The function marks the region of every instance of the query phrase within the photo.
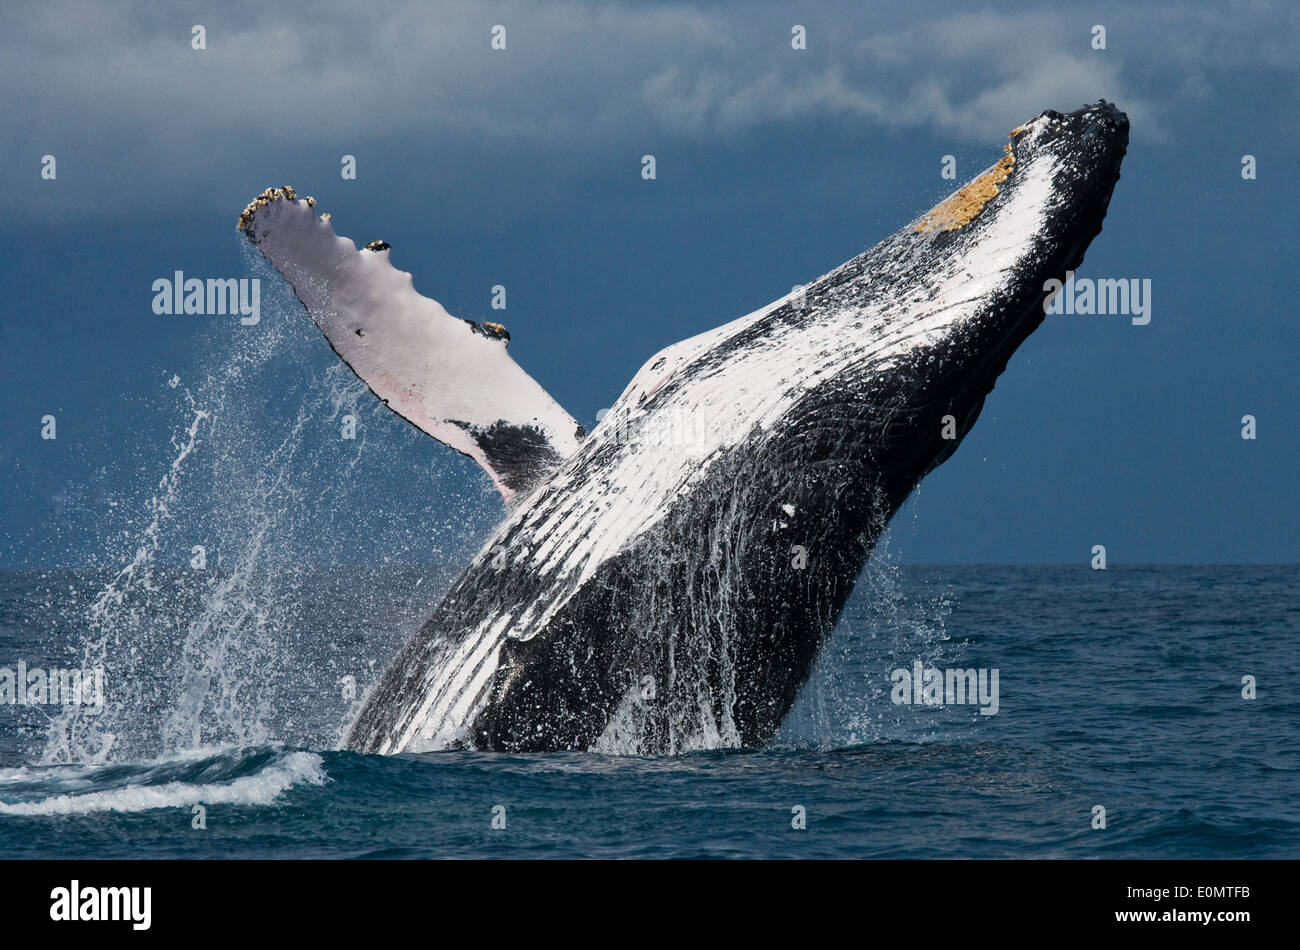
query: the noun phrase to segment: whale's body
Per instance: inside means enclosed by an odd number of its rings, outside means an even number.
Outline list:
[[[953,453],[1013,352],[1043,319],[1044,283],[1076,267],[1101,225],[1127,142],[1127,119],[1102,102],[1069,115],[1046,113],[1015,131],[1003,160],[922,218],[789,297],[653,356],[589,437],[568,430],[569,418],[549,403],[528,421],[503,415],[450,427],[476,436],[474,446],[513,504],[505,520],[370,693],[345,742],[357,751],[391,753],[461,746],[514,751],[608,748],[653,755],[703,747],[759,745],[772,736],[790,708],[887,522],[924,475]],[[276,251],[273,217],[246,230],[288,278],[342,356],[357,368],[346,347],[357,342],[320,315],[338,309],[313,297],[289,244]],[[435,435],[438,424],[393,407]],[[373,371],[357,370],[393,406]],[[438,404],[424,385],[421,413]]]

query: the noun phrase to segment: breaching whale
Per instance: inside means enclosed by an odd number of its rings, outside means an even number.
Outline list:
[[[894,235],[795,292],[749,315],[669,347],[648,360],[590,435],[510,358],[504,327],[458,319],[413,289],[411,275],[394,269],[383,241],[359,250],[290,188],[268,190],[247,207],[238,226],[284,276],[336,352],[391,410],[482,465],[508,503],[504,520],[370,691],[344,742],[352,750],[392,754],[455,747],[515,751],[609,749],[655,755],[708,747],[760,745],[772,736],[796,698],[885,525],[923,476],[949,457],[972,426],[1009,357],[1044,318],[1045,282],[1076,268],[1102,223],[1128,142],[1128,118],[1105,100],[1066,115],[1048,111],[1013,131],[1000,161]]]

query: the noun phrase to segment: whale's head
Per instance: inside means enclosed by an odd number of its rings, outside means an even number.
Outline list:
[[[870,449],[874,463],[897,472],[896,486],[904,497],[916,480],[950,456],[977,418],[985,398],[1017,348],[1043,322],[1047,300],[1066,274],[1080,265],[1087,247],[1100,231],[1127,147],[1129,123],[1126,115],[1104,100],[1070,113],[1047,111],[1012,131],[1001,160],[876,249],[885,274],[894,260],[896,285],[907,287],[902,303],[884,307],[880,332],[893,342],[881,348],[879,359],[848,367],[840,386],[866,389],[889,410],[870,419],[879,429]],[[878,373],[880,362],[891,371]],[[871,293],[884,293],[878,283]]]
[[[986,288],[1009,266],[1020,279],[1004,287],[1005,294],[1029,293],[1033,288],[1024,285],[1034,271],[1052,271],[1078,264],[1084,250],[1101,228],[1127,146],[1129,124],[1126,115],[1104,100],[1065,115],[1049,110],[1011,131],[1003,155],[995,164],[919,218],[910,229],[920,237],[931,236],[934,244],[921,246],[931,252],[942,250],[966,263],[966,276]]]
[[[630,384],[612,414],[637,426],[639,419],[696,417],[695,432],[706,428],[712,435],[685,447],[668,445],[660,458],[671,492],[704,475],[713,459],[734,449],[751,458],[762,481],[833,471],[836,484],[868,481],[886,488],[888,515],[926,473],[949,456],[976,419],[985,398],[1013,352],[1043,320],[1047,282],[1076,267],[1102,224],[1128,142],[1128,119],[1116,107],[1103,101],[1068,114],[1046,111],[1011,132],[1001,157],[981,174],[878,245],[763,309],[657,353]],[[591,451],[609,434],[598,429]]]
[[[808,455],[806,466],[820,464],[842,471],[842,479],[868,480],[887,497],[872,504],[876,522],[888,517],[924,475],[949,457],[974,423],[990,390],[1017,348],[1042,323],[1052,286],[1077,266],[1102,225],[1128,142],[1128,117],[1105,100],[1070,113],[1045,112],[1012,131],[999,161],[885,241],[811,285],[789,314],[768,314],[772,331],[803,351],[795,361],[804,380],[777,430],[834,433],[793,448]]]
[[[1026,239],[1039,236],[1039,230],[1071,229],[1095,213],[1097,228],[1111,195],[1128,142],[1128,118],[1113,105],[1103,101],[1067,114],[1049,110],[1011,131],[1002,159],[934,207],[914,223],[915,232],[956,232],[978,222],[973,231],[983,231],[1011,223],[1024,228],[1026,216],[1035,219],[1039,226],[1021,234]],[[1049,187],[1051,196],[1019,186],[1025,179]]]

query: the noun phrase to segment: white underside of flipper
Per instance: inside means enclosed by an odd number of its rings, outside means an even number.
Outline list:
[[[334,350],[387,406],[428,434],[477,461],[491,477],[507,502],[530,488],[578,448],[582,427],[507,353],[507,334],[495,324],[479,325],[450,315],[438,302],[415,291],[411,274],[392,267],[389,246],[378,243],[359,250],[350,239],[335,234],[328,216],[317,216],[312,199],[298,199],[288,187],[266,191],[241,216],[239,227],[286,279]]]

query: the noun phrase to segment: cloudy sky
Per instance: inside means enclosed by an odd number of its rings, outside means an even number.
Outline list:
[[[265,424],[266,446],[247,434],[238,450],[258,456],[285,444],[277,425],[294,421],[329,381],[330,355],[287,301],[271,301],[258,328],[218,318],[155,316],[151,282],[179,270],[200,278],[256,275],[232,228],[240,209],[267,185],[287,183],[316,196],[345,236],[390,241],[395,264],[457,315],[506,323],[515,359],[588,425],[655,349],[748,312],[864,250],[952,190],[940,176],[942,156],[954,154],[963,181],[996,159],[1008,129],[1048,108],[1064,111],[1104,96],[1129,112],[1133,138],[1105,228],[1086,258],[1085,275],[1153,280],[1152,324],[1139,328],[1118,317],[1051,317],[1012,361],[971,437],[896,520],[889,548],[905,561],[1085,562],[1097,542],[1119,563],[1300,560],[1295,366],[1300,355],[1292,277],[1296,238],[1300,7],[1292,3],[872,4],[393,3],[6,4],[0,12],[0,156],[9,180],[0,193],[4,376],[0,564],[100,564],[140,530],[189,410],[176,393],[233,405],[219,372],[260,340],[255,369],[267,377],[241,412]],[[497,512],[477,473],[364,405],[367,437],[348,474],[347,510],[368,529],[322,560],[432,557],[417,539],[440,530],[453,504]],[[292,469],[291,475],[330,496],[341,475]],[[508,287],[507,311],[489,309],[492,285]],[[39,438],[44,414],[57,416],[59,439]],[[640,179],[642,155],[656,156],[657,180]],[[1239,437],[1244,414],[1257,416],[1258,439]],[[342,155],[356,156],[357,179],[340,177]],[[793,25],[806,27],[807,49],[791,49]],[[1258,178],[1242,180],[1245,154],[1256,156]],[[491,49],[493,26],[506,27],[506,50]],[[41,178],[44,155],[56,157],[57,178]],[[1106,27],[1106,49],[1093,49],[1093,26]],[[192,49],[193,26],[204,26],[206,49]],[[294,528],[310,549],[312,518]],[[204,451],[235,451],[215,436]]]

